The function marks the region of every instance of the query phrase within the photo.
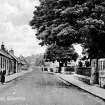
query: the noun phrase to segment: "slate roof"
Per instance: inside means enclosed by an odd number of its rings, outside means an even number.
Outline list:
[[[8,58],[13,60],[14,59],[18,62],[20,62],[18,58],[13,54],[11,52],[7,51],[4,46],[2,46],[1,45],[0,54],[1,55],[2,55]],[[3,47],[4,47],[5,48],[1,48]]]
[[[9,53],[12,58],[13,58],[17,61],[18,61],[17,57],[14,55],[10,53]]]
[[[0,49],[0,54],[8,58],[12,59],[11,55],[6,51],[4,51]]]
[[[12,59],[16,59],[14,60],[18,61],[17,57],[14,55],[5,50],[5,51],[0,49],[0,54],[6,57]]]

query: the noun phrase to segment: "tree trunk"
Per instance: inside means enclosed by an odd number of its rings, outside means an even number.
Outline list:
[[[65,61],[65,67],[67,67],[67,61]]]
[[[59,66],[58,73],[61,73],[61,62],[59,60]]]

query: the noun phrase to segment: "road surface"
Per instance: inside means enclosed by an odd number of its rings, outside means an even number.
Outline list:
[[[0,105],[105,105],[105,103],[104,101],[85,92],[78,88],[71,85],[69,86],[67,86],[55,76],[54,75],[43,72],[38,69],[35,69],[35,70],[8,83],[7,82],[3,88],[0,88]]]

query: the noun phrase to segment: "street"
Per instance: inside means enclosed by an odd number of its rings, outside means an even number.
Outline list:
[[[2,88],[0,88],[0,105],[105,105],[105,102],[102,100],[85,92],[78,88],[71,85],[68,86],[66,85],[55,76],[52,74],[48,74],[50,73],[43,72],[39,69],[38,68],[32,71],[33,72],[28,73],[23,76],[19,77],[16,79],[12,81],[5,84],[5,85],[7,85]]]

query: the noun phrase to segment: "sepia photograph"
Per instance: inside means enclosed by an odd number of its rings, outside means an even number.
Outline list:
[[[0,105],[105,105],[105,0],[0,0]]]

